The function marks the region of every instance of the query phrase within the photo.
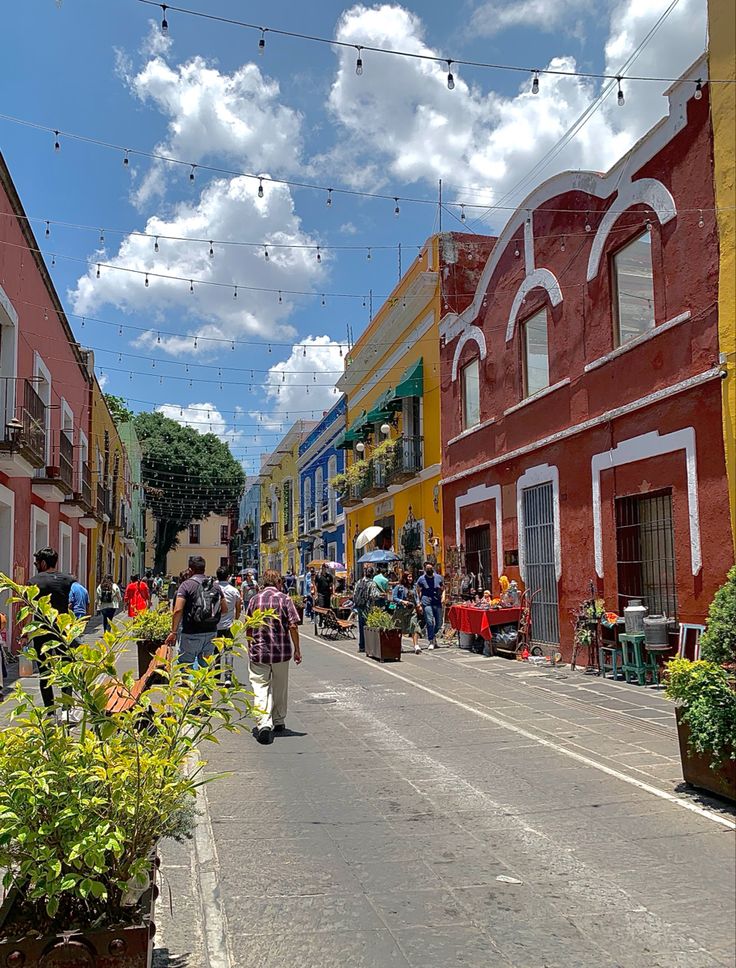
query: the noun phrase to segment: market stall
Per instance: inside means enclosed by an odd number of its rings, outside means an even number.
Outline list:
[[[521,607],[482,608],[470,605],[455,604],[449,608],[448,619],[453,629],[468,634],[482,636],[485,640],[490,641],[492,636],[492,630],[500,626],[518,624],[521,614]]]

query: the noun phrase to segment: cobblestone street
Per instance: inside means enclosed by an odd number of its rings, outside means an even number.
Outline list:
[[[656,691],[625,686],[567,671],[551,674],[499,659],[490,660],[449,649],[404,659],[400,664],[380,665],[357,656],[352,642],[325,643],[303,634],[305,665],[292,671],[289,733],[263,748],[248,735],[230,736],[209,751],[211,772],[229,774],[208,786],[200,804],[205,813],[193,846],[166,845],[163,861],[174,908],[170,914],[166,882],[159,911],[157,965],[180,968],[275,968],[279,966],[502,966],[561,968],[712,968],[734,964],[734,814],[682,786],[672,706]]]

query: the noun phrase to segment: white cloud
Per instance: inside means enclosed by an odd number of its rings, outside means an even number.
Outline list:
[[[166,59],[171,44],[154,41],[149,47],[150,58],[136,75],[126,77],[132,91],[143,103],[152,102],[169,121],[167,137],[154,148],[155,153],[194,163],[210,158],[217,164],[260,172],[273,169],[280,173],[294,171],[299,165],[302,145],[300,113],[279,102],[280,89],[277,82],[264,76],[256,64],[246,63],[230,74],[221,72],[202,57],[196,56],[179,65],[171,66]],[[134,196],[140,206],[165,191],[167,178],[188,178],[189,170],[155,162]]]
[[[207,402],[195,402],[185,405],[166,403],[157,407],[156,411],[184,426],[189,427],[201,434],[213,434],[232,447],[241,441],[243,437],[243,433],[237,429],[237,424],[233,422],[228,423],[225,417],[214,404]]]
[[[104,391],[107,386],[109,382],[109,378],[108,374],[103,371],[99,371],[97,375],[98,382],[100,389]]]
[[[661,95],[667,84],[645,83],[631,85],[625,108],[617,107],[615,96],[596,111],[565,148],[521,190],[513,191],[520,177],[531,170],[601,91],[598,82],[572,77],[543,75],[538,96],[530,93],[530,78],[525,78],[517,94],[509,97],[479,88],[493,78],[489,72],[468,72],[454,67],[455,90],[447,89],[447,68],[435,62],[376,54],[364,54],[364,75],[355,76],[353,50],[340,49],[338,70],[330,93],[329,106],[355,150],[383,154],[389,181],[426,182],[435,187],[440,176],[459,202],[490,194],[496,201],[512,190],[511,203],[520,203],[533,185],[564,169],[606,169],[642,135],[667,108]],[[636,62],[636,72],[677,77],[704,48],[704,0],[682,0]],[[368,8],[360,4],[346,11],[338,24],[336,38],[351,44],[363,43],[433,55],[439,53],[424,42],[423,24],[417,16],[397,5],[383,4]],[[666,8],[670,0],[626,0],[613,9],[607,56],[616,71]],[[565,70],[577,69],[573,57],[560,55],[545,66]]]
[[[340,351],[340,345],[327,336],[307,336],[301,340],[301,346],[294,347],[289,358],[273,365],[269,370],[266,381],[266,396],[271,408],[268,415],[251,410],[251,416],[256,417],[266,428],[286,430],[294,420],[301,419],[319,419],[323,411],[334,405],[338,398],[335,392],[335,384],[343,370],[344,359]]]
[[[492,36],[510,27],[527,26],[548,32],[561,26],[569,28],[571,33],[577,26],[577,15],[591,8],[587,0],[520,0],[514,3],[507,0],[491,0],[477,7],[470,18],[468,33],[477,36]]]
[[[194,353],[194,337],[236,338],[248,335],[292,338],[295,333],[287,321],[295,303],[285,294],[280,303],[277,291],[262,292],[240,289],[234,299],[235,285],[287,290],[311,291],[327,272],[328,252],[318,264],[311,249],[270,249],[268,262],[261,247],[214,246],[215,256],[210,259],[208,243],[178,242],[160,238],[158,254],[154,251],[154,239],[131,235],[122,241],[117,252],[99,253],[93,259],[139,271],[135,273],[102,267],[99,280],[93,264],[71,294],[76,313],[89,314],[108,303],[129,312],[147,313],[149,319],[174,310],[181,320],[180,336],[161,335],[153,328],[137,340],[138,345],[155,347],[175,355]],[[316,239],[303,231],[287,186],[269,184],[259,199],[252,179],[217,179],[205,187],[196,202],[179,204],[170,218],[151,216],[143,229],[151,235],[243,240],[246,234],[250,239],[301,245],[316,245]],[[224,344],[198,343],[199,352],[222,350]],[[195,284],[191,294],[188,279],[221,283],[225,288]],[[148,288],[140,272],[151,272]],[[156,278],[155,272],[180,278],[174,279]]]

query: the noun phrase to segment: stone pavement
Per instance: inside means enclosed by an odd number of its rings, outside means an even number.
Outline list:
[[[658,692],[564,672],[537,671],[516,663],[444,649],[384,666],[355,655],[354,642],[324,643],[303,634],[305,664],[292,670],[289,733],[263,748],[248,733],[229,737],[207,751],[210,772],[228,774],[208,785],[201,799],[202,816],[194,845],[164,845],[165,886],[157,915],[158,968],[301,968],[475,965],[526,968],[716,968],[734,965],[734,814],[724,806],[682,789],[672,707]]]

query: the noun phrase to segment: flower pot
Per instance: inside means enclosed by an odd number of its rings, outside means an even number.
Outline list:
[[[736,760],[728,758],[733,754],[733,750],[726,750],[724,758],[715,768],[711,768],[712,756],[708,753],[700,753],[689,748],[690,727],[683,720],[684,708],[675,709],[683,777],[686,783],[736,803]]]
[[[137,648],[137,658],[138,678],[142,677],[146,672],[156,652],[163,643],[163,639],[159,640],[137,640],[136,644]]]
[[[155,884],[151,884],[131,918],[134,923],[85,929],[76,932],[61,931],[40,935],[29,926],[28,933],[14,933],[14,920],[21,902],[19,892],[12,890],[7,894],[0,910],[0,965],[22,968],[114,968],[151,968],[153,956],[153,941],[156,929],[153,920],[154,903],[159,890]]]
[[[386,630],[373,629],[365,627],[366,655],[379,661],[400,661],[401,655],[401,634],[398,629]]]
[[[295,605],[295,607],[299,617],[299,625],[303,625],[304,619],[304,606]]]

